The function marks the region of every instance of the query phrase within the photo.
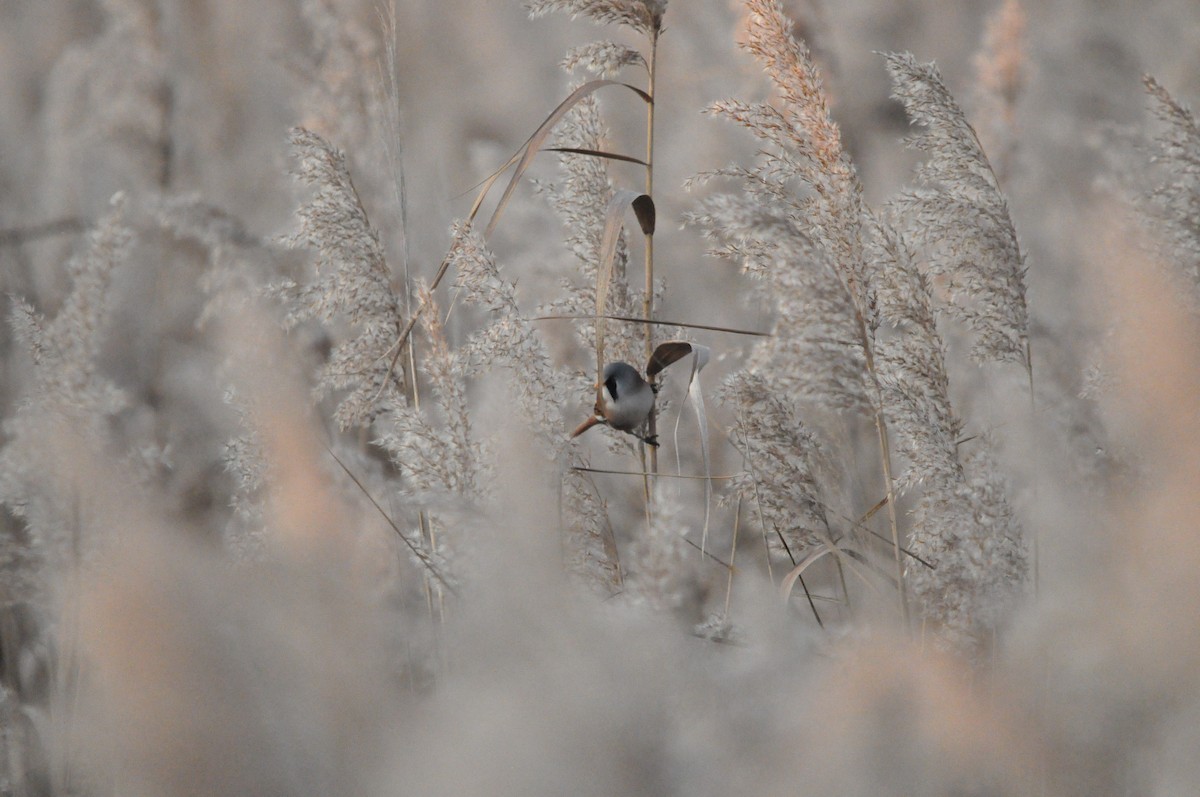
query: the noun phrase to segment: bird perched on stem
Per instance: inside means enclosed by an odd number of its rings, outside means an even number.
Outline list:
[[[623,361],[609,363],[604,369],[601,380],[596,386],[598,391],[594,415],[588,419],[573,432],[572,437],[578,436],[596,424],[605,424],[617,430],[629,433],[648,445],[658,446],[656,437],[643,436],[638,430],[646,424],[655,403],[656,387],[647,382],[633,366]]]
[[[622,361],[606,364],[596,386],[597,396],[594,414],[573,431],[572,437],[576,437],[596,425],[605,425],[630,434],[648,445],[658,446],[657,436],[647,436],[641,433],[654,408],[658,386],[646,380],[634,366]],[[651,379],[669,365],[693,352],[693,345],[684,341],[668,341],[657,346],[645,371]]]

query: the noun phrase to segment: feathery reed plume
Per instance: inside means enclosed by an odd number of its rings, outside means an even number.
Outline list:
[[[897,450],[911,463],[908,473],[899,479],[902,491],[919,483],[942,485],[958,483],[960,473],[956,445],[963,424],[954,416],[949,394],[949,379],[945,362],[945,345],[936,325],[933,293],[929,278],[919,270],[900,235],[885,221],[877,223],[876,256],[881,266],[878,299],[879,314],[887,323],[891,334],[881,337],[876,353],[881,375],[885,411],[897,442]]]
[[[746,7],[750,15],[745,49],[758,59],[780,94],[779,106],[764,103],[748,104],[728,99],[711,105],[709,111],[735,121],[778,149],[764,155],[754,178],[779,185],[791,178],[811,188],[814,194],[799,201],[796,208],[809,216],[820,247],[830,253],[856,309],[864,315],[864,321],[870,326],[871,284],[870,264],[863,251],[863,213],[862,188],[852,161],[844,150],[839,129],[831,117],[818,70],[806,47],[796,40],[777,0],[747,0]]]
[[[646,101],[645,155],[643,160],[622,156],[626,160],[640,163],[644,168],[644,193],[653,207],[657,55],[658,42],[667,5],[666,0],[529,0],[525,5],[532,18],[556,11],[565,11],[574,16],[584,15],[601,24],[624,24],[643,34],[647,40],[647,54],[643,55],[603,42],[585,48],[583,52],[606,59],[595,66],[610,70],[622,64],[641,62],[647,70],[646,92],[635,89]],[[644,287],[642,293],[642,317],[648,322],[653,319],[657,290],[654,263],[654,220],[648,216],[650,222],[642,224],[644,239]],[[648,513],[653,499],[653,477],[657,472],[657,446],[642,449],[644,494]],[[607,297],[598,280],[595,307],[596,323],[597,381],[603,365],[605,326],[599,317],[607,314],[601,309]],[[654,348],[655,330],[649,322],[640,330],[626,330],[626,334],[640,332],[644,345],[641,355],[630,360],[649,362]],[[648,439],[655,439],[657,427],[657,408],[652,405],[646,424]],[[588,128],[586,115],[577,132],[587,135],[597,132],[598,119]],[[609,189],[592,194],[592,200],[611,193]],[[617,270],[617,283],[624,279],[624,270]],[[656,377],[650,376],[650,384],[655,385]],[[567,64],[576,60],[569,56]],[[602,272],[601,280],[608,278]]]
[[[132,235],[125,222],[127,201],[120,193],[112,199],[110,210],[88,235],[84,247],[67,265],[73,287],[54,318],[49,321],[23,300],[14,302],[11,321],[16,338],[25,348],[33,361],[32,386],[4,426],[8,441],[0,453],[0,501],[25,522],[30,534],[31,554],[54,567],[81,553],[81,540],[71,538],[78,532],[79,490],[69,482],[45,441],[65,435],[101,449],[109,440],[108,421],[128,403],[125,394],[99,371],[97,360],[110,310],[110,288],[114,272],[126,256]]]
[[[361,164],[380,154],[375,147],[371,129],[376,97],[369,80],[380,49],[377,37],[364,27],[356,24],[349,13],[330,0],[303,0],[298,7],[311,42],[293,63],[308,90],[301,101],[302,118],[299,126],[312,131],[328,140],[336,140]]]
[[[855,308],[826,252],[811,237],[799,214],[801,201],[787,187],[784,180],[768,176],[765,165],[759,169],[725,169],[722,175],[742,177],[743,195],[722,194],[707,199],[687,218],[703,228],[705,236],[714,242],[708,253],[738,264],[754,281],[758,293],[774,306],[773,334],[753,347],[746,369],[771,383],[772,390],[827,409],[869,411],[868,380],[862,347],[858,344]]]
[[[586,394],[586,382],[581,378],[565,379],[555,371],[542,341],[520,311],[514,284],[504,279],[494,256],[481,236],[469,224],[458,222],[452,232],[452,243],[447,259],[456,273],[454,284],[468,302],[479,305],[494,314],[494,319],[487,327],[473,335],[466,347],[466,368],[469,375],[498,362],[510,369],[522,371],[521,378],[512,380],[520,404],[531,422],[532,431],[543,439],[548,451],[556,451],[562,448],[565,437],[562,410],[570,391],[569,381],[579,382]]]
[[[198,329],[203,329],[214,319],[233,316],[263,294],[265,284],[279,277],[289,258],[299,260],[300,256],[272,241],[252,234],[240,219],[230,212],[207,201],[197,193],[150,198],[148,203],[156,221],[177,238],[197,243],[207,251],[208,267],[200,279],[200,286],[208,298],[195,323]]]
[[[910,53],[884,55],[893,81],[893,96],[903,103],[910,121],[924,129],[909,139],[909,145],[926,153],[927,158],[917,169],[918,188],[903,192],[891,205],[897,219],[903,219],[904,244],[891,247],[897,253],[911,245],[922,252],[930,277],[950,316],[963,323],[973,335],[971,354],[976,361],[1016,362],[1024,367],[1028,380],[1030,407],[1034,406],[1034,387],[1023,252],[998,178],[967,118],[944,84],[935,64],[919,64]],[[998,578],[1015,592],[1025,577],[1024,550],[1006,501],[977,517],[1002,519],[993,530],[999,558],[989,561],[990,569],[969,573],[964,592],[973,592],[982,578]],[[964,498],[1000,500],[1005,491],[994,484],[988,490],[964,492]],[[952,576],[940,573],[916,575],[935,581]],[[934,533],[940,538],[961,533],[945,528]],[[1034,536],[1035,585],[1039,544]],[[974,610],[966,612],[970,625],[978,621]],[[942,600],[940,616],[949,609]],[[963,612],[951,611],[950,616],[958,618]]]
[[[732,229],[727,251],[760,259],[764,251],[786,269],[828,271],[830,287],[788,299],[787,311],[817,310],[819,315],[788,320],[789,334],[811,323],[813,329],[796,335],[797,345],[816,354],[824,366],[846,351],[843,364],[827,368],[812,392],[833,388],[822,400],[834,408],[865,404],[873,418],[879,449],[901,611],[907,626],[908,610],[903,590],[900,535],[888,434],[874,358],[875,339],[880,321],[876,308],[877,267],[869,253],[870,217],[862,197],[862,186],[830,113],[817,68],[806,48],[791,35],[792,28],[777,0],[747,0],[748,26],[745,48],[759,60],[781,96],[778,105],[727,100],[711,105],[710,111],[740,124],[771,145],[752,170],[736,167],[717,173],[742,179],[749,200],[710,204],[705,215],[712,230]],[[777,286],[802,290],[822,279],[815,275],[788,278]],[[782,347],[780,361],[770,373],[802,366],[790,356],[797,353]],[[763,199],[778,210],[765,214],[752,206]],[[810,191],[800,199],[793,196],[795,182]],[[860,377],[851,372],[861,362]]]
[[[667,4],[667,0],[529,0],[524,4],[532,17],[539,17],[555,11],[567,12],[573,17],[583,16],[601,24],[623,24],[649,36],[660,28]]]
[[[872,317],[874,276],[864,249],[862,189],[853,164],[842,147],[840,134],[829,113],[819,75],[805,47],[791,36],[789,24],[776,0],[748,0],[749,26],[745,48],[760,60],[780,95],[780,105],[725,100],[711,105],[709,111],[743,125],[773,148],[761,154],[754,168],[731,167],[714,173],[742,180],[744,197],[721,197],[706,204],[693,220],[704,224],[707,234],[724,244],[716,253],[741,260],[749,273],[769,278],[771,292],[787,305],[778,307],[780,333],[767,346],[774,376],[807,397],[838,408],[867,406],[866,372],[853,364],[866,364],[877,320]],[[795,354],[814,357],[821,367],[809,368]],[[797,181],[812,193],[797,197],[792,186]],[[816,383],[802,384],[810,377],[804,372],[821,374]],[[821,325],[813,330],[803,328],[810,319]],[[768,358],[755,354],[763,366]]]
[[[548,313],[587,318],[595,314],[596,287],[606,220],[606,208],[614,192],[605,159],[567,152],[559,156],[563,180],[543,187],[563,222],[566,233],[565,244],[576,260],[575,278],[563,280],[561,295],[547,306]],[[554,146],[561,148],[600,151],[608,135],[595,94],[577,103],[555,128]],[[629,254],[626,237],[622,231],[613,261],[607,301],[611,314],[634,317],[641,298],[628,282],[627,273]],[[644,327],[635,324],[606,325],[606,344],[611,359],[639,362],[642,358],[646,334]],[[582,321],[578,324],[579,339],[586,352],[594,350],[596,339],[594,322]]]
[[[979,441],[968,468],[959,460],[958,439],[962,427],[951,406],[944,344],[936,324],[933,293],[929,279],[918,269],[899,234],[888,223],[880,221],[876,238],[882,277],[878,295],[880,312],[892,332],[881,337],[876,353],[886,414],[898,451],[908,462],[908,469],[900,479],[901,489],[920,489],[907,549],[927,565],[909,561],[905,576],[922,616],[933,624],[937,641],[976,656],[1007,616],[1026,578],[1026,552],[1022,533],[1009,504],[1005,488],[990,457],[986,438]]]
[[[292,131],[291,144],[300,161],[296,176],[316,190],[298,209],[299,228],[285,240],[290,246],[315,250],[316,279],[303,287],[286,280],[274,289],[286,299],[290,309],[286,322],[291,326],[313,318],[326,324],[345,321],[355,328],[356,336],[335,345],[318,378],[318,388],[325,391],[347,390],[333,416],[342,429],[369,424],[381,410],[405,404],[402,376],[392,367],[394,347],[405,325],[379,238],[369,221],[346,166],[344,155],[318,134],[299,128]]]
[[[783,397],[788,394],[776,389],[762,376],[747,370],[731,377],[722,387],[719,396],[722,402],[735,408],[736,420],[731,429],[732,442],[745,458],[748,467],[733,487],[745,500],[755,500],[765,526],[768,544],[776,549],[785,549],[795,564],[801,551],[832,544],[832,534],[825,508],[827,503],[819,480],[821,453],[817,440],[805,427],[793,402]]]
[[[424,289],[418,291],[419,301],[427,308],[421,317],[421,326],[429,343],[420,364],[443,420],[442,427],[434,426],[426,402],[420,411],[410,405],[393,410],[377,422],[384,432],[376,442],[388,452],[394,464],[417,492],[431,494],[443,493],[470,501],[478,499],[485,487],[481,470],[487,454],[473,435],[464,379],[466,367],[463,350],[452,351],[446,337],[434,298]]]
[[[511,373],[510,385],[545,458],[556,465],[562,480],[564,520],[568,527],[567,562],[572,571],[605,588],[612,588],[621,580],[604,505],[581,473],[568,466],[579,455],[566,433],[562,410],[569,396],[587,395],[589,382],[581,376],[569,376],[555,371],[544,344],[518,307],[515,286],[503,277],[494,256],[480,235],[469,224],[460,222],[453,228],[453,240],[447,260],[456,273],[455,284],[467,301],[489,310],[494,315],[491,324],[473,335],[463,350],[465,372],[470,375],[498,364]]]
[[[100,216],[105,202],[116,191],[160,190],[170,183],[172,152],[170,133],[172,110],[172,89],[168,77],[168,57],[162,35],[163,11],[157,3],[140,0],[107,0],[101,4],[106,22],[103,33],[67,50],[55,66],[46,87],[47,154],[43,187],[45,205],[56,214],[79,214],[89,217]]]
[[[560,64],[566,71],[571,72],[582,69],[604,78],[613,78],[626,66],[638,64],[646,67],[646,60],[640,52],[621,44],[610,41],[599,41],[573,48],[567,52]]]
[[[1011,171],[1016,145],[1016,106],[1027,79],[1028,61],[1026,42],[1027,16],[1019,0],[1003,0],[1002,4],[991,14],[986,22],[982,45],[973,60],[976,73],[976,98],[979,122],[976,127],[985,151],[989,152],[1000,184],[1004,183]]]
[[[1196,226],[1197,210],[1200,206],[1200,129],[1190,108],[1177,100],[1154,78],[1148,75],[1142,79],[1151,99],[1152,113],[1158,124],[1158,131],[1143,144],[1145,166],[1139,185],[1126,186],[1145,224],[1153,235],[1163,261],[1173,265],[1172,276],[1189,297],[1193,312],[1200,314],[1200,232]]]
[[[919,64],[909,52],[884,55],[893,81],[893,96],[903,103],[911,122],[924,128],[908,142],[928,156],[915,173],[919,187],[903,193],[893,202],[906,223],[903,233],[922,251],[933,279],[945,281],[947,311],[970,329],[974,336],[971,355],[979,361],[1017,362],[1030,370],[1024,256],[998,180],[973,128],[944,84],[935,64]]]

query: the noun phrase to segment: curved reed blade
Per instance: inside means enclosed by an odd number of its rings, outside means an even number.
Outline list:
[[[779,588],[781,598],[786,602],[796,583],[801,577],[806,569],[824,556],[833,552],[831,547],[823,547],[811,553],[798,563],[782,580]]]
[[[596,334],[597,382],[602,382],[601,377],[605,363],[604,357],[605,323],[607,319],[606,310],[608,294],[612,279],[612,271],[621,232],[624,224],[623,219],[626,209],[633,207],[640,202],[643,209],[640,213],[635,209],[640,221],[645,213],[646,203],[652,208],[653,204],[648,196],[629,190],[621,190],[614,193],[607,205],[597,273],[595,322]]]
[[[632,163],[647,167],[647,162],[635,157],[616,153],[584,148],[564,147],[546,147],[539,150],[543,152],[552,152],[566,154],[574,154]]]
[[[506,170],[520,159],[521,151],[519,150],[502,165],[477,185],[479,191],[467,216],[468,221],[473,222],[488,192]]]
[[[701,547],[701,552],[706,553],[707,537],[711,516],[712,492],[710,451],[707,416],[703,395],[698,378],[699,373],[709,362],[712,353],[708,347],[683,341],[668,341],[656,348],[651,357],[650,369],[663,362],[653,373],[657,373],[675,361],[691,354],[691,369],[686,390],[687,403],[691,405],[696,417],[700,439],[702,458],[705,476],[705,508]],[[683,414],[682,409],[676,418],[673,437],[676,456],[676,471],[681,471],[680,451],[678,441],[678,433]]]
[[[570,109],[585,97],[599,89],[611,85],[623,86],[634,92],[649,104],[652,100],[647,93],[631,85],[618,81],[601,79],[587,82],[577,88],[560,103],[533,133],[523,146],[495,176],[487,181],[474,202],[469,218],[474,219],[488,191],[502,172],[514,162],[518,162],[516,168],[500,200],[484,233],[487,238],[494,230],[502,213],[518,183],[549,134]]]
[[[745,330],[733,328],[677,321],[613,315],[606,315],[604,319],[609,320],[640,324],[676,327],[759,337],[774,337],[773,333],[751,330]],[[570,315],[546,315],[534,317],[530,320],[536,321],[559,320],[590,320],[594,316]]]

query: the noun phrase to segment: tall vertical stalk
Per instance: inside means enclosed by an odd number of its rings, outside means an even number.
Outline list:
[[[658,38],[661,30],[661,21],[657,19],[650,33],[650,49],[648,61],[648,77],[647,92],[650,98],[647,107],[645,171],[645,194],[653,199],[654,128],[656,100],[656,67]],[[645,290],[643,307],[645,321],[650,322],[653,317],[654,265],[653,231],[644,234]],[[650,475],[646,477],[646,489],[648,503],[652,501],[654,481],[658,468],[657,448],[649,445],[649,462],[647,471]],[[654,348],[653,325],[648,322],[645,326],[645,362],[649,362]],[[655,436],[657,428],[656,408],[652,408],[648,420],[648,434],[652,440]],[[657,376],[649,376],[650,383],[654,386]]]
[[[888,434],[881,408],[875,408],[874,421],[876,427],[886,487],[886,499],[893,546],[895,570],[905,634],[910,633],[910,616],[904,579],[904,573],[899,536],[899,529],[895,506],[896,500],[893,476],[890,461],[890,446]]]
[[[876,429],[885,484],[886,502],[893,546],[895,571],[899,600],[905,633],[911,634],[910,615],[904,579],[898,520],[896,510],[895,482],[891,467],[890,443],[882,406],[882,392],[877,373],[871,341],[864,318],[860,310],[856,310],[856,314],[868,373],[874,385],[877,400],[873,407],[873,419]]]
[[[384,133],[388,156],[393,173],[394,200],[400,215],[401,253],[404,291],[403,296],[404,314],[411,322],[415,321],[412,304],[413,283],[411,269],[410,229],[407,186],[400,118],[399,77],[397,71],[397,14],[395,0],[391,1],[381,12],[386,36],[385,47],[386,64],[382,75],[388,104]],[[420,412],[420,393],[416,355],[412,339],[402,334],[396,345],[402,347],[407,373],[404,382],[408,389],[408,397],[415,411]],[[424,583],[427,603],[431,618],[444,623],[444,593],[440,584],[436,584],[425,572]],[[436,556],[436,532],[425,509],[418,512],[419,533],[422,544],[427,545],[431,557]]]
[[[1028,379],[1030,410],[1030,420],[1032,428],[1037,432],[1037,408],[1034,387],[1034,379],[1031,346],[1027,335],[1025,351],[1025,362]],[[1040,536],[1038,523],[1034,522],[1032,530],[1032,546],[1033,550],[1032,575],[1033,592],[1036,600],[1040,595]],[[1033,481],[1033,489],[1034,505],[1037,505],[1037,489],[1038,481],[1035,474]],[[1035,469],[1037,463],[1035,458],[1034,465]]]

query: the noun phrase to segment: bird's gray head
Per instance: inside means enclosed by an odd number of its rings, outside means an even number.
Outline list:
[[[643,381],[638,371],[631,365],[622,361],[618,361],[607,364],[603,371],[602,383],[613,400],[618,400],[621,395],[632,390]]]

